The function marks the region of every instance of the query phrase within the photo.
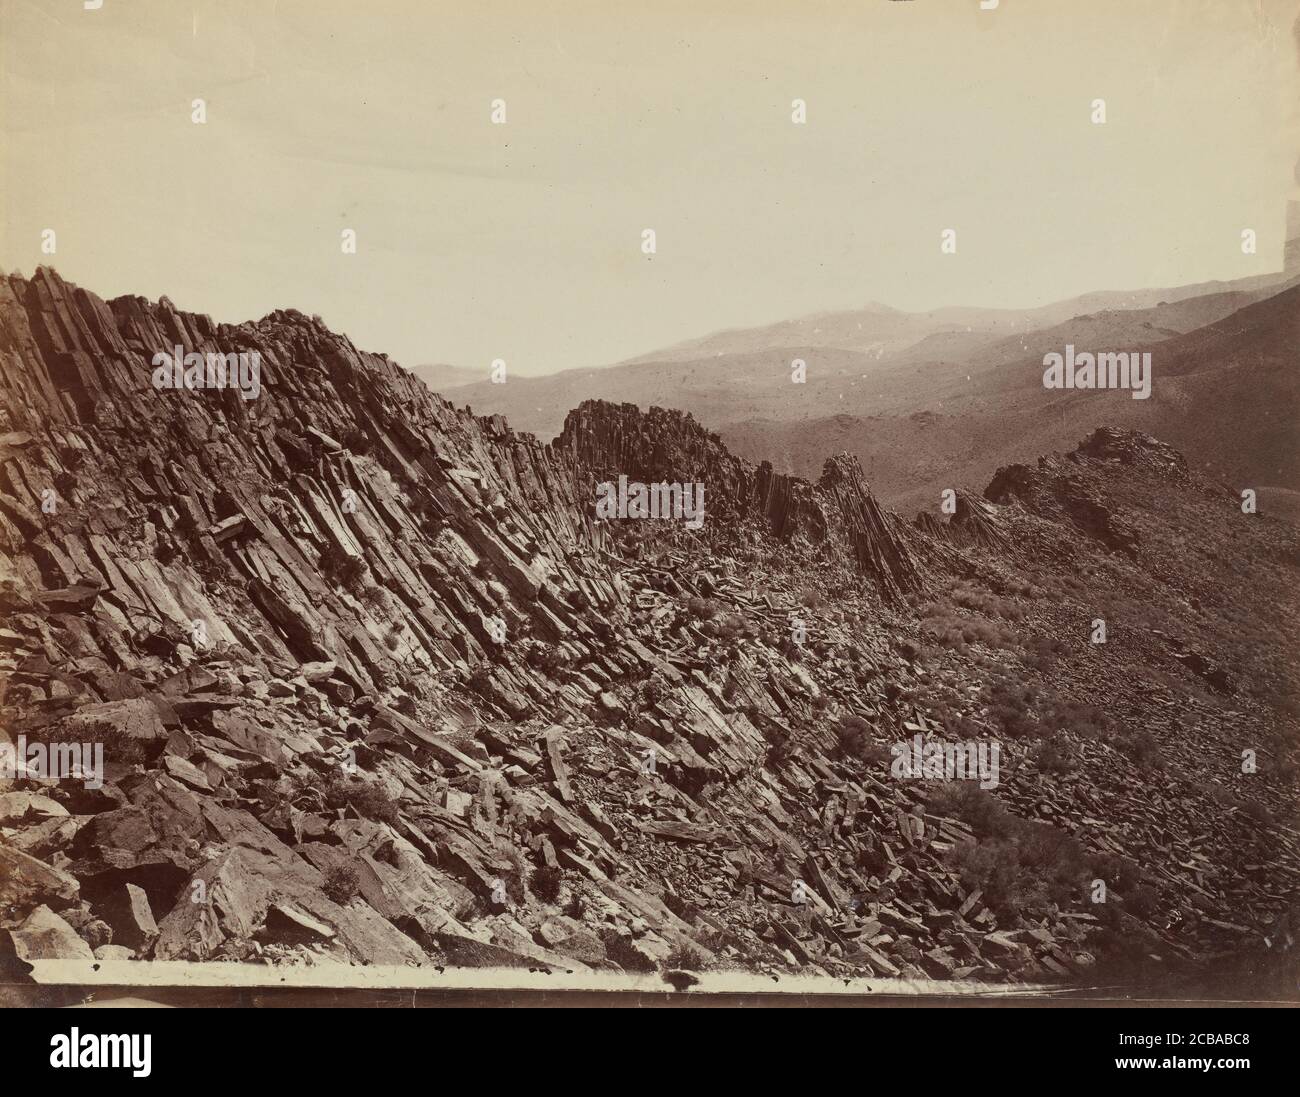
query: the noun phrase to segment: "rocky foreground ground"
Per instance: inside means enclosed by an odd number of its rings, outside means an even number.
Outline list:
[[[1000,981],[1135,982],[1239,961],[1268,972],[1293,963],[1300,838],[1296,828],[1297,548],[1292,527],[1242,509],[1239,488],[1206,483],[1160,441],[1101,428],[1071,453],[1001,470],[980,496],[954,484],[956,506],[906,523],[878,506],[853,458],[830,458],[817,484],[744,463],[680,413],[584,403],[550,446],[449,404],[395,365],[291,310],[232,326],[133,297],[106,302],[46,271],[0,279],[0,684],[5,738],[105,744],[104,786],[0,778],[0,953],[11,965],[47,957],[531,967],[677,972],[710,969]],[[705,484],[706,523],[594,519],[595,485],[619,478]],[[261,355],[263,392],[155,390],[152,356],[175,348]],[[999,785],[899,778],[889,747],[915,738],[1000,744]]]

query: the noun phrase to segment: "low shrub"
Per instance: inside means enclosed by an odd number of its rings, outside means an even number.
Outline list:
[[[689,615],[698,620],[707,621],[717,616],[721,611],[720,607],[714,600],[698,597],[693,597],[687,600],[686,607]]]
[[[683,943],[673,948],[664,959],[663,964],[664,968],[689,971],[702,971],[705,963],[703,954],[688,944]]]
[[[331,542],[321,554],[319,565],[321,573],[331,581],[349,590],[357,589],[367,570],[367,566],[364,560],[348,553],[336,543]]]
[[[841,717],[836,728],[841,756],[854,758],[874,766],[887,761],[892,757],[888,749],[874,741],[875,730],[869,722],[853,713]]]
[[[1109,889],[1117,890],[1121,895],[1130,893],[1145,882],[1145,873],[1137,863],[1124,856],[1108,852],[1092,854],[1089,860],[1093,876],[1103,880]]]
[[[1117,746],[1137,765],[1144,770],[1159,769],[1163,764],[1163,756],[1159,743],[1149,731],[1141,730],[1136,732],[1122,733],[1116,737]]]
[[[563,879],[562,871],[557,867],[543,865],[532,872],[529,883],[530,889],[536,897],[547,903],[555,903],[560,896]]]
[[[1122,894],[1124,908],[1126,912],[1140,919],[1147,919],[1154,915],[1160,906],[1159,896],[1154,888],[1146,884],[1141,884],[1129,892]]]
[[[1067,647],[1059,638],[1036,636],[1029,639],[1024,645],[1024,649],[1021,659],[1028,665],[1044,673],[1054,670],[1059,657],[1067,652]]]
[[[1051,904],[1066,905],[1085,886],[1089,865],[1078,841],[1044,822],[1023,820],[1007,815],[998,825],[1006,831],[1003,836],[959,843],[948,852],[948,864],[958,873],[966,890],[981,889],[986,903],[1001,917],[1012,917],[1042,910]]]
[[[325,871],[324,895],[339,905],[346,905],[349,900],[360,892],[360,878],[357,870],[352,864],[345,862],[336,862]]]
[[[1045,740],[1036,747],[1031,753],[1031,757],[1040,771],[1048,773],[1064,773],[1073,769],[1075,765],[1074,758],[1058,744],[1050,740]]]
[[[345,809],[350,807],[361,817],[375,821],[396,825],[399,821],[399,813],[396,805],[377,783],[333,774],[326,782],[322,791],[326,806],[332,809]]]
[[[1018,738],[1035,733],[1038,729],[1039,723],[1033,708],[1039,697],[1038,688],[1032,684],[1007,676],[1003,676],[992,681],[986,689],[985,695],[990,717],[995,721],[1005,735],[1011,738]]]
[[[1016,820],[991,793],[968,781],[952,781],[936,786],[931,793],[928,806],[931,814],[955,818],[966,824],[979,838],[1005,838],[1013,833]]]

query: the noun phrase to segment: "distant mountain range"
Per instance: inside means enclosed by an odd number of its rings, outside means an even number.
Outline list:
[[[758,328],[719,332],[608,368],[572,370],[545,377],[439,387],[456,405],[467,404],[478,414],[505,414],[513,426],[547,439],[558,433],[568,410],[587,399],[685,409],[747,459],[771,461],[777,471],[816,478],[826,453],[845,449],[860,459],[875,492],[900,510],[933,508],[943,487],[985,478],[1000,465],[1064,447],[1103,421],[1143,429],[1177,444],[1208,473],[1271,492],[1275,505],[1300,486],[1294,455],[1296,392],[1294,361],[1298,273],[1286,272],[1240,280],[1127,292],[1099,292],[1032,309],[1008,310],[958,307],[911,314],[874,303],[856,311],[826,313]],[[1094,351],[1152,349],[1156,387],[1151,401],[1133,401],[1127,392],[1046,392],[1042,385],[1042,355],[1069,345]],[[792,384],[792,362],[806,363],[806,383]]]

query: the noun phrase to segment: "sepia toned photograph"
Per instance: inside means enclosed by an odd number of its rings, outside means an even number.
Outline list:
[[[1300,0],[827,0],[823,3],[338,0],[0,0],[0,1004],[49,1020],[36,1065],[149,1075],[148,1050],[92,1035],[93,1006],[944,1006],[1295,1006],[1300,995]],[[1250,1070],[1237,1014],[1191,1039],[1097,1038],[1098,1056],[1184,1056],[1161,1069]]]

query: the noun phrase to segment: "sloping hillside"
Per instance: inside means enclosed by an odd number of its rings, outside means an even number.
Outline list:
[[[999,472],[983,498],[963,491],[955,516],[908,526],[877,503],[852,456],[829,457],[813,482],[741,460],[686,414],[592,401],[575,408],[553,446],[456,409],[382,355],[367,354],[295,311],[232,326],[133,297],[105,302],[45,271],[0,282],[0,669],[4,741],[39,747],[100,744],[104,781],[0,777],[0,959],[12,973],[53,958],[536,967],[661,972],[680,982],[699,968],[916,979],[1135,983],[1203,974],[1224,957],[1285,974],[1300,856],[1295,824],[1296,556],[1289,532],[1199,477],[1169,447],[1144,436],[1102,430],[1069,455]],[[708,520],[696,531],[677,521],[596,520],[596,484],[619,477],[702,484]],[[1002,774],[986,787],[898,774],[890,747],[915,738],[1002,750]],[[258,354],[261,390],[154,388],[155,355]],[[1098,616],[1110,624],[1106,645],[1090,643]]]

